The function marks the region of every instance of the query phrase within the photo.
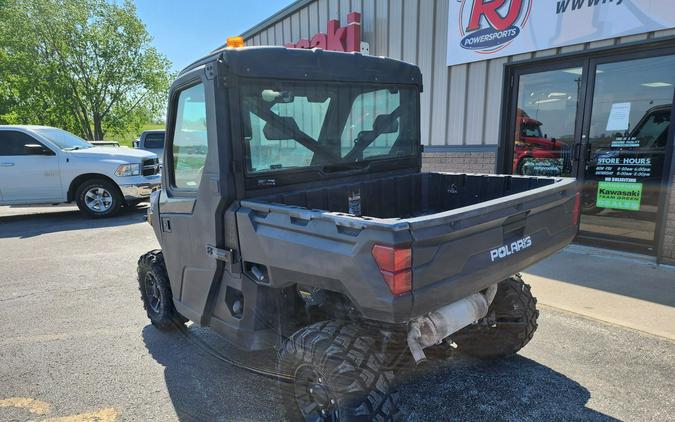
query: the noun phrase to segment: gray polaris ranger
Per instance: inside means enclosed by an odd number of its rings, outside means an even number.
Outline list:
[[[163,330],[178,327],[188,320],[209,327],[245,351],[276,348],[283,405],[290,420],[392,420],[398,415],[393,375],[402,366],[456,350],[482,358],[498,358],[518,352],[532,337],[537,325],[536,301],[517,273],[566,246],[576,235],[580,201],[574,179],[421,172],[421,157],[419,97],[423,79],[417,66],[390,59],[327,51],[262,47],[219,50],[182,71],[170,91],[162,190],[153,195],[149,219],[162,248],[140,257],[138,273],[143,302],[152,323]]]

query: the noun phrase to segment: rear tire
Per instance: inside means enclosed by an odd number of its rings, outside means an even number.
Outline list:
[[[532,296],[530,286],[524,283],[518,274],[499,283],[497,293],[489,308],[487,316],[478,322],[459,331],[452,339],[457,345],[458,351],[482,359],[494,359],[506,357],[516,353],[526,345],[532,338],[538,326],[537,321],[539,312],[536,308],[536,298]]]
[[[77,205],[81,212],[90,217],[99,218],[111,217],[119,213],[121,207],[124,201],[121,193],[117,185],[109,180],[101,179],[92,179],[84,181],[77,189],[75,195]]]
[[[280,352],[278,364],[279,374],[291,376],[292,382],[280,382],[281,400],[285,408],[287,418],[292,421],[315,420],[351,421],[355,420],[372,421],[390,421],[398,419],[398,394],[393,389],[394,371],[383,369],[384,355],[376,345],[375,339],[367,334],[356,324],[338,321],[328,321],[315,324],[299,330],[288,339]]]
[[[178,328],[188,321],[176,311],[173,302],[171,289],[164,262],[163,255],[161,250],[153,250],[141,256],[138,262],[138,276],[139,288],[143,305],[148,317],[153,325],[160,329],[166,330]]]

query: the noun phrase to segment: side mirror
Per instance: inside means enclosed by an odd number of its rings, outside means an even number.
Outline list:
[[[24,146],[24,151],[29,155],[49,155],[47,156],[55,155],[54,152],[40,144],[27,144],[25,145]]]
[[[544,134],[544,139],[548,139],[548,135],[546,134]]]
[[[263,129],[263,134],[267,140],[285,140],[294,139],[294,137],[300,130],[294,118],[289,116],[277,117],[273,123],[267,122]]]

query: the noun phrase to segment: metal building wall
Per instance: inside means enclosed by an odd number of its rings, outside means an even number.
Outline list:
[[[505,63],[567,52],[576,51],[675,34],[675,30],[671,30],[595,42],[448,67],[446,62],[448,15],[449,0],[301,0],[244,34],[248,45],[280,45],[309,37],[318,32],[326,32],[327,19],[338,19],[345,27],[347,14],[352,10],[362,13],[362,40],[370,44],[370,54],[391,57],[415,63],[420,67],[424,77],[424,90],[421,101],[421,125],[422,143],[431,147],[427,151],[444,152],[443,160],[432,160],[431,164],[441,164],[461,157],[458,153],[474,154],[466,164],[477,164],[468,168],[472,170],[494,170],[494,157],[500,137],[499,126],[501,111],[504,67]],[[485,164],[479,160],[493,161]]]

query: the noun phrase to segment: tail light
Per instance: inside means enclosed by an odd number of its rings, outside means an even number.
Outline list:
[[[371,252],[385,281],[394,295],[401,295],[411,291],[412,283],[412,257],[411,248],[392,247],[380,245],[374,245]]]
[[[575,196],[574,207],[573,205],[572,216],[572,222],[575,226],[579,224],[580,215],[581,207],[581,195],[578,191]]]

